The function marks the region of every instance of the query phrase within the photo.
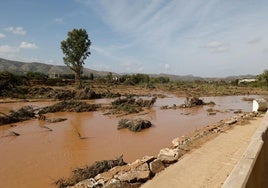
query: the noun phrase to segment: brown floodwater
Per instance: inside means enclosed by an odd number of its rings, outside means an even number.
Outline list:
[[[48,123],[35,119],[3,126],[0,126],[0,187],[7,187],[11,188],[16,187],[24,188],[33,187],[54,187],[53,182],[61,177],[68,177],[74,168],[92,164],[95,160],[112,159],[123,154],[125,161],[131,162],[146,155],[156,155],[161,148],[170,146],[173,138],[181,136],[205,126],[223,119],[233,116],[234,110],[251,111],[252,106],[252,102],[242,101],[243,96],[205,97],[203,98],[206,102],[213,101],[217,104],[212,108],[220,111],[216,115],[208,116],[206,110],[212,106],[204,106],[187,109],[177,109],[161,110],[160,107],[164,105],[182,104],[185,98],[170,97],[158,99],[151,110],[137,116],[148,119],[154,124],[151,128],[138,133],[134,133],[127,130],[117,130],[117,123],[122,117],[103,115],[103,112],[70,113],[70,112],[47,114],[48,118],[67,118],[67,121],[56,123]],[[17,103],[4,103],[0,104],[0,112],[6,113],[10,110],[16,110],[23,106],[30,105],[41,107],[53,104],[54,102],[21,102]],[[86,101],[90,103],[100,103],[105,104],[112,100],[101,99],[101,100]],[[21,136],[10,136],[10,131],[14,131]],[[49,131],[43,126],[45,125],[54,131]],[[262,96],[245,96],[259,98]],[[86,139],[80,139],[81,136]]]

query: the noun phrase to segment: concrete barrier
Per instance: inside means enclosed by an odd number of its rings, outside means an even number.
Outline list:
[[[222,187],[225,188],[245,188],[243,187],[251,188],[255,188],[268,187],[268,113],[267,111],[261,123],[260,127],[256,130],[248,147],[241,159],[232,171],[224,183]]]

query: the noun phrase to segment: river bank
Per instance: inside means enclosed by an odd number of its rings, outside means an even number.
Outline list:
[[[176,187],[178,184],[184,187],[198,187],[201,185],[205,187],[219,187],[223,182],[239,159],[250,141],[251,136],[259,125],[263,115],[254,113],[244,113],[205,127],[185,136],[177,138],[172,141],[172,147],[161,149],[157,156],[146,156],[124,166],[115,167],[108,171],[91,178],[78,183],[71,188],[77,188],[82,186],[91,187],[140,187],[143,183],[152,178],[154,178],[141,187]],[[188,181],[190,176],[194,181]],[[178,172],[183,175],[178,177]],[[231,160],[231,164],[227,162]],[[170,165],[174,163],[176,165]]]

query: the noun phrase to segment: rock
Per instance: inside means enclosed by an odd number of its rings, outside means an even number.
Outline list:
[[[176,148],[180,145],[180,138],[176,138],[172,140],[173,147]]]
[[[98,184],[98,185],[102,185],[103,186],[105,182],[105,178],[101,175],[103,174],[98,174],[98,175],[94,177],[94,178]]]
[[[225,124],[231,125],[236,123],[238,121],[236,119],[232,119],[227,121],[226,120]]]
[[[180,157],[182,156],[182,152],[178,149],[174,149],[164,148],[165,149],[161,149],[158,155],[158,159],[160,159],[163,163],[167,163],[168,164],[176,162],[179,158]]]
[[[131,183],[131,188],[137,188],[141,187],[142,183],[138,182],[134,183]]]
[[[216,112],[208,112],[208,115],[216,115]]]
[[[143,162],[149,163],[153,161],[155,158],[154,156],[145,156],[140,160]]]
[[[240,114],[244,112],[240,109],[236,110],[235,109],[234,114]]]
[[[216,133],[221,132],[221,128],[217,127],[213,129],[213,132]]]
[[[98,183],[92,178],[88,179],[82,181],[71,187],[72,188],[93,188],[98,187]]]
[[[150,169],[153,174],[159,173],[161,171],[165,169],[164,165],[160,159],[156,159],[150,163],[149,166]]]
[[[119,175],[118,178],[120,181],[131,182],[143,182],[149,179],[150,177],[151,172],[150,171],[147,163],[144,163],[136,168],[124,173]]]
[[[111,179],[110,181],[106,183],[103,187],[106,188],[131,188],[131,184],[127,183],[128,182],[123,182],[117,179]]]
[[[165,105],[160,107],[161,110],[165,110],[169,108],[168,105]]]

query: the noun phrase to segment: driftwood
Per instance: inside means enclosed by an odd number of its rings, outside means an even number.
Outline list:
[[[10,131],[11,135],[10,133],[10,136],[20,136],[20,134],[14,131]]]
[[[52,129],[44,125],[43,125],[39,127],[44,128],[48,130],[49,131],[54,131]]]
[[[75,126],[74,129],[80,139],[88,139],[88,137],[85,137],[81,136],[81,135],[77,128]]]

